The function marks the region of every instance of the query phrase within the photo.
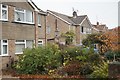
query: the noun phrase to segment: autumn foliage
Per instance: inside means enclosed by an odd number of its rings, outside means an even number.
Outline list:
[[[119,27],[112,29],[106,32],[105,34],[111,43],[110,46],[113,51],[118,50],[119,50],[120,46],[120,41],[119,38],[120,34],[119,30],[120,32],[120,27]]]

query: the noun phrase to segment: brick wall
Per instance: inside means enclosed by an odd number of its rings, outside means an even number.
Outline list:
[[[113,78],[111,77],[118,78],[119,77],[120,79],[120,63],[110,63],[108,69],[109,73],[109,77],[110,77]]]

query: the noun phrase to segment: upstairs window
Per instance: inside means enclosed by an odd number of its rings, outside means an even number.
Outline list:
[[[15,21],[19,22],[32,23],[33,23],[33,12],[28,10],[26,10],[19,8],[15,8]]]
[[[41,26],[41,18],[39,14],[38,15],[38,26]]]
[[[84,31],[84,27],[82,25],[81,29],[81,33],[85,32]]]
[[[8,6],[3,4],[0,4],[0,15],[1,13],[0,18],[2,20],[8,20]]]
[[[46,32],[48,34],[50,34],[51,30],[51,28],[52,27],[48,26]]]

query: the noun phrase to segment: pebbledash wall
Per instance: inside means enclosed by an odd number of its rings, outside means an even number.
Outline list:
[[[34,45],[37,46],[45,45],[46,41],[45,33],[46,19],[46,14],[39,9],[37,10],[35,10],[35,5],[31,4],[33,3],[27,2],[26,0],[23,2],[4,2],[0,3],[0,13],[1,11],[0,20],[0,70],[3,69],[10,67],[11,67],[11,63],[17,59],[17,55],[19,55],[23,53],[23,49],[26,48],[32,48]]]

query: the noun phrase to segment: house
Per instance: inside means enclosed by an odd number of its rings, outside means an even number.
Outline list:
[[[78,16],[76,11],[73,12],[73,16],[70,16],[66,15],[56,12],[48,10],[47,11],[47,24],[46,31],[47,41],[50,42],[54,42],[57,35],[58,38],[59,36],[59,43],[61,44],[65,44],[65,40],[62,38],[61,40],[60,36],[62,33],[66,33],[68,31],[72,30],[75,34],[75,38],[73,42],[74,45],[81,45],[82,43],[82,39],[83,41],[84,37],[85,39],[87,34],[91,34],[92,30],[91,32],[92,26],[87,15],[84,15]]]
[[[104,24],[99,24],[99,23],[98,21],[96,25],[93,25],[92,32],[95,33],[103,33],[107,31],[108,29],[108,27]]]
[[[3,1],[4,2],[0,2],[0,14],[1,12],[0,19],[0,69],[4,69],[10,67],[12,62],[16,60],[17,59],[17,55],[19,55],[23,53],[23,49],[26,48],[31,48],[35,45],[36,46],[41,45],[45,45],[46,43],[46,35],[45,37],[46,29],[46,13],[37,7],[32,1],[24,0],[23,0],[20,2],[16,0],[16,2],[9,2],[9,0],[5,2]]]

